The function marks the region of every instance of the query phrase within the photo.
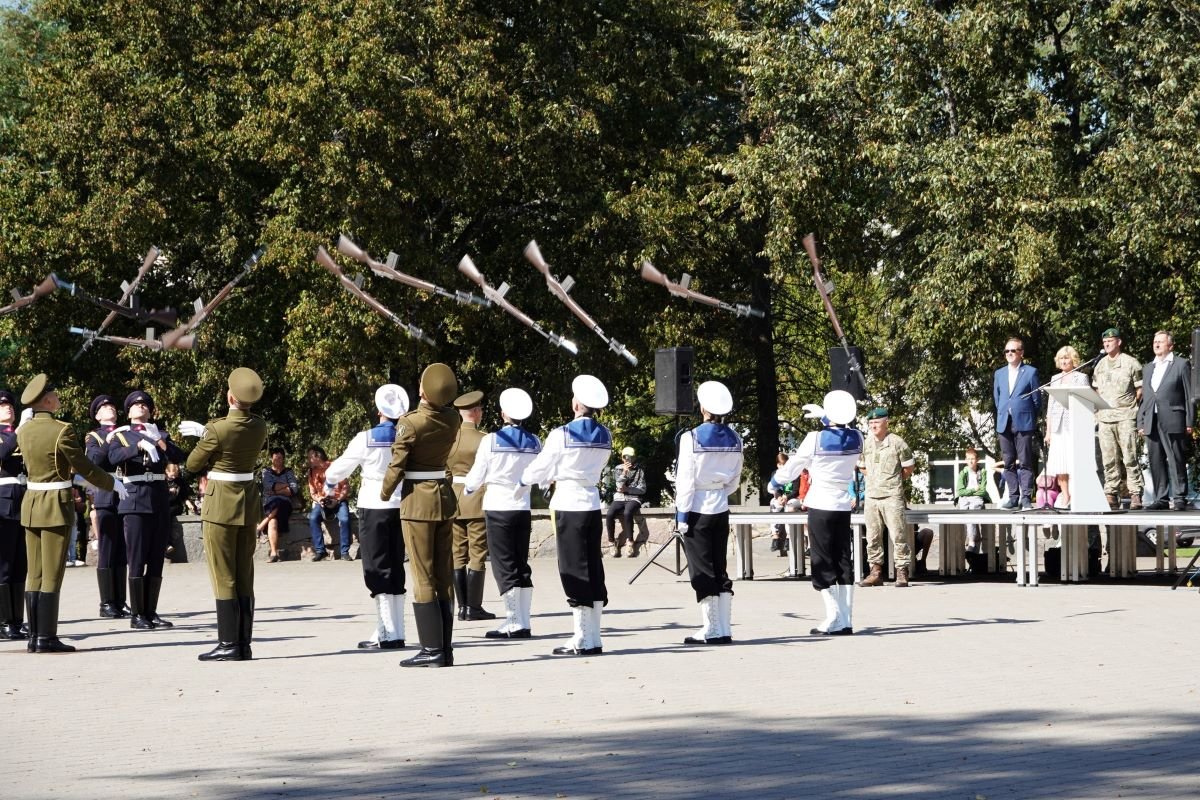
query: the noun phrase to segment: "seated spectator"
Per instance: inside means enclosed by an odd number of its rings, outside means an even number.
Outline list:
[[[343,480],[330,490],[325,487],[325,474],[331,463],[325,451],[319,446],[313,445],[306,452],[308,467],[307,484],[312,505],[309,514],[309,521],[314,553],[313,561],[320,561],[327,557],[322,522],[336,515],[339,531],[340,557],[344,560],[350,560],[351,530],[348,500],[349,480]]]
[[[286,451],[281,447],[273,447],[270,451],[270,466],[262,471],[263,518],[256,529],[261,533],[265,528],[270,547],[269,563],[279,562],[278,540],[279,534],[289,532],[289,518],[293,508],[293,502],[299,498],[299,484],[292,470],[285,466]]]
[[[966,452],[966,466],[958,473],[955,495],[957,508],[967,510],[979,510],[984,508],[988,494],[986,471],[981,468],[978,453],[973,447],[967,447]],[[967,523],[965,549],[967,554],[976,554],[980,552],[981,544],[981,535],[979,525],[975,523]]]
[[[637,531],[635,527],[635,516],[640,509],[642,499],[646,490],[644,471],[636,459],[636,453],[633,447],[626,447],[621,452],[622,462],[613,470],[614,494],[607,513],[607,535],[612,548],[612,557],[620,557],[622,553],[622,545],[628,541],[627,556],[634,557],[638,555]],[[621,516],[621,534],[619,538],[614,538],[616,517]]]

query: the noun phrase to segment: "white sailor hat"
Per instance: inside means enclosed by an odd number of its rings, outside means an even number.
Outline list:
[[[576,376],[572,383],[572,391],[575,398],[581,403],[591,409],[602,409],[609,403],[609,396],[605,387],[599,379],[591,375],[584,374]]]
[[[378,412],[389,419],[397,419],[408,411],[410,404],[409,397],[403,388],[394,384],[386,384],[381,386],[376,390],[374,399]]]
[[[731,411],[733,406],[732,395],[726,386],[716,381],[707,381],[700,384],[697,390],[697,398],[701,408],[717,416],[723,416]]]
[[[824,414],[833,425],[845,425],[851,423],[855,418],[857,413],[856,402],[854,398],[850,393],[843,390],[835,390],[826,394],[823,401]]]
[[[533,404],[530,395],[521,388],[508,388],[501,392],[499,399],[500,410],[511,419],[515,421],[524,420],[532,414]]]

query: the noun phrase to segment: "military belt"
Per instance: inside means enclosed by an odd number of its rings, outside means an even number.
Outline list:
[[[152,473],[145,473],[136,475],[128,475],[121,479],[126,483],[145,483],[165,480],[166,476],[162,474]]]
[[[207,477],[212,480],[231,482],[239,482],[250,481],[254,479],[254,472],[237,473],[214,471],[210,471]]]
[[[446,475],[444,471],[411,471],[405,473],[404,478],[410,481],[437,480],[445,479]]]
[[[26,476],[7,476],[5,477],[0,477],[0,486],[5,485],[25,485],[27,481]]]
[[[27,483],[27,489],[35,491],[51,491],[71,488],[73,484],[69,481],[43,482],[33,482],[31,481]]]

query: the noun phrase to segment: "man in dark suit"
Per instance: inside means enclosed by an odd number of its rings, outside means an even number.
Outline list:
[[[1165,331],[1158,331],[1153,338],[1154,360],[1143,367],[1143,396],[1137,416],[1138,433],[1145,437],[1154,492],[1153,502],[1145,507],[1154,510],[1184,510],[1187,490],[1186,469],[1187,448],[1194,422],[1194,408],[1191,390],[1191,370],[1189,362],[1173,353],[1173,337]]]
[[[1000,507],[1005,509],[1032,508],[1033,485],[1037,461],[1037,417],[1040,406],[1039,377],[1035,367],[1023,363],[1023,340],[1013,337],[1005,345],[1006,366],[995,371],[993,385],[993,397],[996,410],[996,429],[1004,465],[1002,476],[1007,489],[1007,496]]]

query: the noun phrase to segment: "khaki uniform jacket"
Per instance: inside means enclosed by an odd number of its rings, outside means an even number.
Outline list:
[[[440,472],[446,475],[445,480],[430,480],[404,481],[401,490],[400,518],[405,520],[422,521],[438,521],[456,518],[457,501],[449,479],[447,458],[454,445],[462,420],[457,410],[452,407],[434,408],[422,400],[417,408],[398,419],[396,427],[396,438],[392,447],[392,458],[382,483],[380,496],[382,500],[389,500],[408,472]]]
[[[463,422],[454,445],[448,456],[447,467],[455,478],[464,479],[474,464],[479,446],[485,435],[473,422]],[[482,504],[486,489],[486,485],[469,495],[464,495],[465,481],[456,480],[452,486],[458,503],[458,519],[482,519],[484,515]]]
[[[46,483],[70,481],[75,472],[99,489],[110,492],[114,484],[113,477],[90,461],[76,441],[71,426],[54,418],[49,412],[38,412],[17,431],[18,446],[23,454],[28,481]],[[75,516],[73,494],[70,488],[55,490],[27,490],[21,508],[21,524],[27,528],[50,528],[73,525]]]
[[[1103,399],[1109,402],[1114,408],[1097,410],[1096,419],[1101,422],[1112,422],[1135,419],[1137,412],[1137,389],[1141,387],[1143,367],[1136,358],[1125,353],[1119,353],[1116,359],[1105,356],[1099,360],[1093,370],[1092,384]]]
[[[915,465],[915,460],[912,451],[904,440],[896,434],[889,432],[882,441],[877,440],[874,435],[868,433],[865,437],[862,462],[866,472],[866,495],[868,499],[905,498],[904,486],[903,469]]]
[[[187,458],[186,468],[189,472],[198,473],[206,470],[235,473],[253,473],[267,440],[267,423],[262,418],[240,409],[231,409],[228,416],[207,422],[205,434]],[[238,482],[209,480],[201,509],[201,520],[229,526],[256,525],[261,517],[261,491],[258,480],[253,479]]]

